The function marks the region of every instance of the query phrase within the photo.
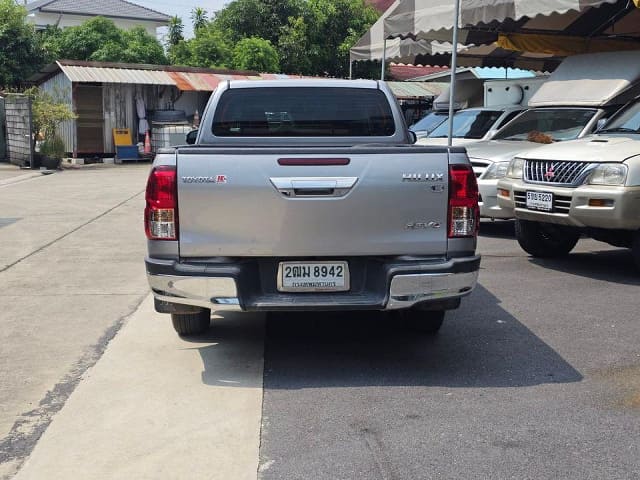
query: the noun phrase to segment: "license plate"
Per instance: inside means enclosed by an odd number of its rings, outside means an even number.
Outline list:
[[[277,283],[278,290],[282,292],[324,292],[347,291],[350,289],[348,262],[281,262],[279,265]]]
[[[551,211],[553,208],[553,194],[546,192],[526,191],[526,207],[529,209],[547,211]]]

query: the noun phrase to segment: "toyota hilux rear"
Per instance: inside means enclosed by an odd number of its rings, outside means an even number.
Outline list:
[[[172,314],[174,326],[180,334],[198,333],[208,328],[210,310],[268,311],[291,310],[403,310],[406,317],[419,317],[424,329],[437,332],[446,310],[458,307],[461,297],[471,292],[476,283],[480,259],[475,253],[478,222],[477,183],[463,148],[416,147],[392,95],[383,83],[371,81],[298,80],[265,82],[227,82],[215,91],[205,112],[195,145],[176,148],[157,155],[149,178],[145,219],[149,248],[146,268],[158,311]]]

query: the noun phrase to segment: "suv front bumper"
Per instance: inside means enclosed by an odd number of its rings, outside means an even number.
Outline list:
[[[640,187],[608,186],[585,185],[573,188],[526,183],[521,180],[509,179],[503,179],[498,184],[498,204],[506,211],[512,211],[517,219],[545,222],[583,228],[587,227],[596,228],[630,230],[640,229],[640,217],[638,213],[640,206]],[[547,192],[553,194],[553,210],[550,212],[534,210],[526,208],[526,191]],[[508,196],[502,195],[501,190],[508,192]],[[595,206],[596,201],[605,205]]]
[[[207,308],[217,311],[341,310],[387,310],[408,308],[418,304],[432,304],[433,308],[443,309],[456,308],[459,298],[469,294],[476,286],[481,256],[473,255],[468,257],[448,259],[381,258],[377,257],[348,259],[351,272],[351,290],[347,292],[317,293],[285,293],[277,291],[276,282],[277,265],[282,259],[239,259],[231,263],[181,263],[171,260],[145,258],[149,284],[157,302]]]

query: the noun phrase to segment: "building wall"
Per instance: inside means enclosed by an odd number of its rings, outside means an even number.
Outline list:
[[[75,111],[73,102],[72,87],[71,81],[61,71],[58,74],[41,84],[39,88],[50,95],[55,99],[68,105],[71,109]],[[63,140],[65,144],[65,151],[70,154],[77,150],[76,124],[75,120],[62,122],[57,129],[57,133]]]
[[[34,24],[37,28],[44,28],[48,25],[57,25],[62,28],[77,26],[94,17],[90,16],[62,14],[63,15],[45,12],[35,12],[27,17],[30,22]],[[107,17],[113,20],[117,27],[127,30],[129,30],[137,26],[143,26],[149,34],[156,36],[156,29],[166,25],[162,23],[150,21],[124,19],[115,17]]]

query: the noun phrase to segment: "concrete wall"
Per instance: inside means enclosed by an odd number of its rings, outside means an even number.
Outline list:
[[[7,161],[6,150],[6,123],[4,105],[4,98],[0,96],[0,162],[4,162]]]
[[[5,100],[5,110],[7,133],[7,150],[9,161],[14,164],[22,166],[31,165],[32,160],[31,129],[31,103],[30,98],[22,95],[9,95]]]

